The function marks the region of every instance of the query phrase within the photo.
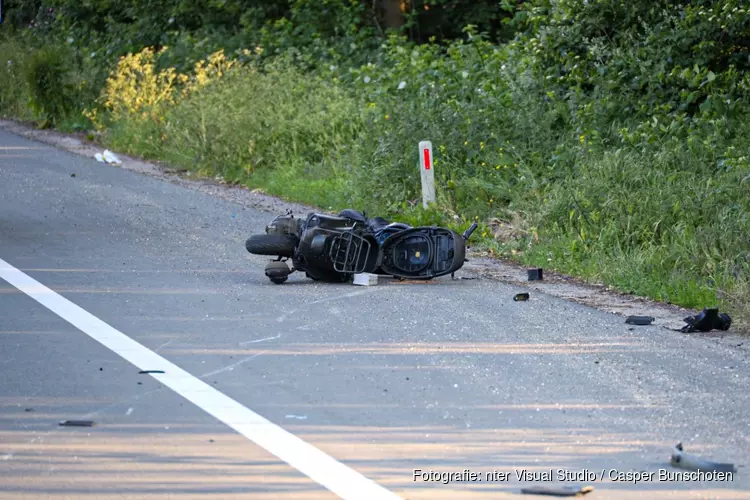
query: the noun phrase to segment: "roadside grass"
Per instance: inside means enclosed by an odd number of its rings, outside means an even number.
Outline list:
[[[29,106],[29,94],[24,75],[24,69],[31,51],[26,48],[23,44],[12,38],[0,38],[0,116],[14,118],[22,120],[31,120],[34,116]]]
[[[83,132],[92,128],[92,122],[81,112],[93,104],[107,75],[106,69],[66,47],[52,43],[39,47],[38,41],[28,36],[12,35],[0,29],[0,116],[33,123],[40,128],[53,127],[64,132]]]

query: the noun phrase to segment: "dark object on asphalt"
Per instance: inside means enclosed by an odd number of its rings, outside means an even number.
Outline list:
[[[75,427],[91,427],[95,425],[94,421],[86,420],[67,420],[59,423],[60,426]]]
[[[162,370],[142,370],[138,373],[141,374],[163,374],[166,373]]]
[[[641,326],[648,325],[652,324],[656,318],[649,316],[628,316],[626,319],[626,324],[641,325]]]
[[[527,271],[529,281],[543,280],[543,269],[541,268],[537,268],[535,269],[531,269]]]
[[[406,224],[388,221],[380,217],[369,218],[357,210],[347,209],[334,216],[313,212],[303,219],[296,218],[289,212],[285,215],[276,217],[266,228],[266,234],[251,235],[245,242],[248,253],[278,257],[266,265],[265,274],[274,283],[283,284],[294,271],[303,271],[308,278],[318,281],[343,283],[351,280],[354,274],[365,273],[393,276],[400,278],[426,280],[454,273],[464,265],[466,245],[471,235],[478,227],[475,222],[462,236],[450,229],[434,226],[413,227]],[[291,258],[292,268],[286,263]]]
[[[27,408],[23,411],[28,412],[33,412],[36,411],[32,408]]]
[[[518,293],[520,294],[516,294],[513,298],[514,301],[526,301],[528,300],[530,296],[529,293]]]
[[[265,274],[272,282],[276,284],[280,284],[284,282],[288,279],[289,274],[292,272],[288,266],[285,261],[270,261],[266,266],[265,270]]]
[[[75,178],[76,176],[75,172],[74,174],[73,172],[71,175],[72,178]]]
[[[577,486],[531,486],[533,487],[522,488],[520,492],[523,494],[542,495],[564,497],[572,497],[581,496],[591,492],[594,490],[594,486],[585,486],[581,487]]]
[[[695,471],[699,470],[707,472],[711,471],[716,472],[737,472],[736,467],[730,463],[719,463],[710,461],[691,455],[684,453],[684,449],[682,443],[678,443],[675,447],[670,459],[670,464],[674,467]]]
[[[684,319],[687,324],[679,330],[684,333],[701,332],[708,332],[714,329],[725,331],[729,329],[732,321],[729,315],[725,313],[719,313],[718,308],[705,308],[701,313],[695,316],[690,316]]]

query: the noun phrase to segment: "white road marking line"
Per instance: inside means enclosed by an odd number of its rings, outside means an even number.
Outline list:
[[[86,334],[140,369],[163,370],[164,374],[149,374],[154,378],[197,406],[340,497],[353,500],[374,499],[400,499],[397,495],[352,469],[237,402],[129,337],[9,264],[0,258],[0,277]]]

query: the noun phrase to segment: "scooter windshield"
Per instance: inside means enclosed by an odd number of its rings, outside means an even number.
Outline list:
[[[419,235],[412,235],[397,243],[394,248],[395,266],[407,272],[412,273],[421,271],[427,267],[430,263],[430,255],[432,250],[430,241],[427,237]]]

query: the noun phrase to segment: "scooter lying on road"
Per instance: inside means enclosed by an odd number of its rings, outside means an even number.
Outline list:
[[[380,217],[369,218],[357,210],[347,209],[334,216],[313,212],[303,219],[294,217],[290,212],[285,215],[276,217],[266,228],[265,234],[251,235],[246,242],[246,250],[252,254],[278,257],[266,265],[265,274],[274,283],[282,285],[294,271],[304,271],[307,277],[317,281],[346,283],[354,274],[367,273],[386,275],[407,279],[430,279],[454,273],[462,267],[465,261],[466,243],[478,225],[474,223],[462,236],[450,229],[434,226],[413,227],[406,224],[388,221]],[[287,262],[291,259],[292,268]]]

